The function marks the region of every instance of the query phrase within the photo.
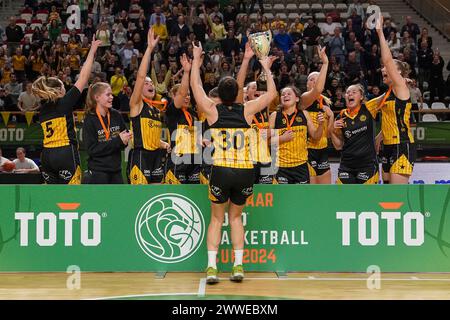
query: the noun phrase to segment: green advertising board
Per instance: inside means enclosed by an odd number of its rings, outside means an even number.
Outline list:
[[[11,123],[7,126],[0,122],[0,145],[42,145],[42,130],[39,124],[33,123],[29,125],[22,123]],[[426,145],[450,145],[450,122],[422,122],[417,124],[412,130],[416,143]],[[80,123],[76,123],[78,141],[82,142],[82,131],[82,126]],[[82,143],[81,144],[81,148],[83,148]]]
[[[206,186],[179,186],[169,185],[147,186],[113,185],[99,186],[90,185],[72,186],[0,186],[0,272],[66,271],[68,266],[77,265],[84,271],[203,271],[206,263],[206,233],[209,222],[210,210]],[[450,236],[449,213],[450,187],[442,185],[412,185],[404,186],[386,185],[364,186],[273,185],[256,187],[253,197],[249,199],[243,213],[246,243],[244,255],[244,262],[248,271],[288,271],[365,272],[370,265],[378,265],[383,272],[450,272]],[[229,224],[225,218],[218,257],[220,270],[231,270],[232,252]]]

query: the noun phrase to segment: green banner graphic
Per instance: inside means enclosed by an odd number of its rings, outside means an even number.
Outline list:
[[[25,186],[0,186],[0,271],[7,272],[38,271],[65,271],[69,265],[78,265],[82,271],[204,271],[206,262],[206,234],[209,222],[210,210],[206,186],[176,186],[170,185],[148,186],[111,185],[103,186]],[[242,217],[245,227],[245,242],[244,262],[248,271],[296,271],[365,272],[370,265],[376,265],[386,272],[450,272],[450,236],[449,213],[450,187],[442,185],[376,186],[319,186],[315,185],[295,186],[256,186],[254,196],[248,200]],[[224,220],[218,257],[220,270],[230,270],[233,258],[228,218]]]

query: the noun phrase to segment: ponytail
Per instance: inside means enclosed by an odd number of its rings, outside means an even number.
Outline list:
[[[50,77],[42,76],[33,82],[32,87],[32,91],[33,95],[34,95],[42,100],[45,100],[55,102],[60,97],[63,84],[61,80],[55,77]]]

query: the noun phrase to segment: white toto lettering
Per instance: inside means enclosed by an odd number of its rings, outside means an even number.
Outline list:
[[[83,246],[98,246],[101,242],[101,216],[96,212],[88,212],[81,214],[79,219],[79,214],[75,212],[61,212],[58,216],[54,213],[50,212],[37,213],[35,227],[36,229],[36,243],[40,246],[53,246],[63,237],[58,238],[58,224],[64,223],[64,246],[73,246],[74,221],[80,220],[79,227],[80,237],[80,241]],[[15,212],[15,219],[20,221],[20,246],[29,246],[29,240],[30,221],[35,220],[35,214],[32,212]]]
[[[355,212],[336,212],[336,219],[341,220],[342,226],[342,246],[350,246],[351,242],[352,226],[352,220],[358,219],[357,227],[358,229],[358,242],[363,246],[374,246],[380,243],[380,228],[386,228],[386,242],[388,246],[395,246],[398,240],[395,230],[398,219],[403,227],[403,243],[407,246],[421,246],[424,242],[424,215],[419,212],[408,212],[402,216],[400,212],[381,212],[381,218],[382,222],[380,222],[380,214],[373,212],[363,212],[358,214]],[[370,232],[366,232],[369,228]]]

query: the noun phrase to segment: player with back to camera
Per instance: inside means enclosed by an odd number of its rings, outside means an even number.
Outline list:
[[[231,237],[235,256],[235,260],[230,279],[234,281],[242,281],[244,277],[243,261],[244,235],[244,229],[241,216],[247,197],[252,196],[254,177],[253,163],[250,156],[250,143],[251,125],[254,115],[268,105],[276,97],[276,89],[272,74],[270,70],[271,60],[267,57],[260,61],[267,76],[267,93],[254,100],[243,104],[235,102],[238,94],[238,86],[236,80],[231,77],[225,77],[220,80],[218,87],[218,92],[221,102],[217,103],[207,96],[203,89],[200,77],[200,68],[202,60],[203,51],[200,42],[198,46],[194,44],[194,56],[191,73],[191,88],[199,110],[205,114],[209,126],[214,147],[213,162],[209,186],[209,198],[211,202],[211,219],[207,235],[208,260],[207,277],[207,283],[211,284],[219,282],[216,258],[221,236],[221,230],[227,205],[229,201],[228,213],[231,229]]]

